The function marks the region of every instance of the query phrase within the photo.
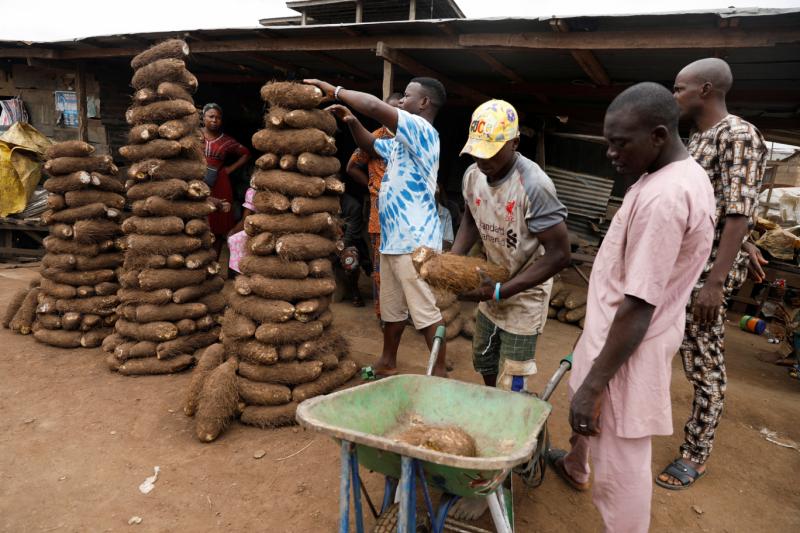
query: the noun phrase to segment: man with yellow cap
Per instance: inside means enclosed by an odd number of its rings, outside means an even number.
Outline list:
[[[484,276],[484,284],[467,296],[479,302],[473,341],[473,364],[487,385],[517,391],[527,389],[527,378],[537,372],[534,358],[537,337],[545,324],[553,276],[570,264],[570,247],[566,224],[567,210],[557,197],[553,182],[538,165],[518,152],[519,139],[518,116],[513,106],[502,100],[491,100],[478,107],[473,114],[469,128],[469,137],[461,153],[470,155],[475,162],[466,170],[463,180],[463,193],[466,209],[451,251],[464,256],[480,238],[489,261],[507,268],[512,276],[506,283],[499,283]],[[452,512],[460,519],[474,519],[485,511],[484,498],[462,501]]]
[[[466,170],[463,181],[463,195],[467,208],[452,249],[453,254],[466,254],[480,237],[489,261],[507,268],[512,275],[511,279],[501,284],[487,278],[482,286],[469,295],[479,302],[473,346],[473,360],[476,371],[481,373],[486,384],[514,390],[524,387],[525,376],[535,373],[534,355],[536,340],[545,323],[553,275],[569,265],[570,257],[569,238],[565,222],[567,210],[557,197],[553,182],[538,165],[518,152],[519,134],[517,112],[508,102],[492,100],[480,105],[473,114],[469,129],[469,138],[461,153],[470,155],[475,162]]]

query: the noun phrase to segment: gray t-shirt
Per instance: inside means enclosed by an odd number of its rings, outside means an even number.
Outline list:
[[[521,154],[517,154],[515,163],[507,175],[496,183],[489,184],[485,175],[473,164],[465,172],[463,183],[463,194],[466,205],[473,215],[489,261],[507,268],[513,277],[545,253],[536,235],[567,219],[567,208],[559,201],[552,181],[538,165]],[[552,280],[499,302],[482,302],[479,306],[480,311],[501,328],[511,333],[522,335],[538,334],[544,325]]]

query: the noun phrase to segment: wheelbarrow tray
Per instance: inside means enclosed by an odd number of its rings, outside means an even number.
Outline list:
[[[305,427],[357,445],[359,463],[370,470],[398,479],[401,471],[401,456],[411,457],[420,461],[430,484],[444,491],[461,496],[487,495],[499,485],[513,467],[528,460],[534,451],[538,436],[551,410],[550,404],[530,395],[504,391],[450,379],[419,375],[399,375],[304,401],[297,409],[297,420]],[[430,425],[460,427],[476,440],[478,457],[467,457],[443,453],[401,442],[390,436],[409,423],[411,417]]]

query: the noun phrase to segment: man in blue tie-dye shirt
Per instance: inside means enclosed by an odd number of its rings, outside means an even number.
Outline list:
[[[395,375],[398,348],[409,313],[416,328],[422,331],[430,348],[436,327],[443,324],[441,314],[435,304],[435,298],[429,286],[419,278],[411,262],[411,252],[421,245],[440,250],[442,245],[442,231],[435,196],[440,147],[439,135],[432,123],[446,99],[445,89],[439,81],[432,78],[413,78],[406,88],[398,109],[369,94],[344,89],[319,80],[304,80],[318,87],[328,96],[379,122],[397,135],[390,139],[378,139],[362,125],[347,107],[337,104],[328,108],[348,126],[359,148],[373,156],[386,159],[387,167],[381,187],[378,204],[381,229],[381,283],[380,294],[382,318],[385,322],[383,353],[373,368],[377,375]],[[446,376],[446,350],[443,344],[434,371],[435,375]]]

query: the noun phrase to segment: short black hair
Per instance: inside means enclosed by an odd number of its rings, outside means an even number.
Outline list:
[[[648,128],[654,128],[661,125],[665,126],[672,133],[677,133],[680,113],[679,108],[671,92],[665,86],[652,82],[642,82],[628,88],[621,93],[612,101],[607,110],[607,114],[624,110],[636,114],[637,118]]]
[[[437,79],[429,77],[415,77],[408,83],[417,83],[421,85],[426,94],[437,109],[439,109],[445,105],[447,99],[446,90],[443,84]]]

